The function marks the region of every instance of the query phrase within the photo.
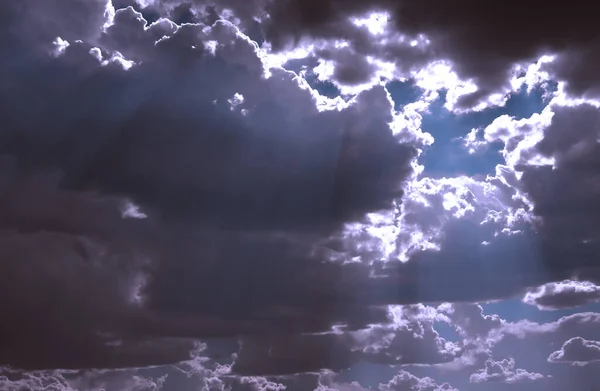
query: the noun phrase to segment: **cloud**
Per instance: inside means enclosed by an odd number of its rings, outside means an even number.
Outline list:
[[[554,352],[548,357],[548,361],[558,363],[562,362],[581,363],[586,363],[600,360],[600,342],[596,341],[587,340],[580,337],[575,337],[566,341],[563,345],[561,349]]]
[[[12,391],[17,391],[27,389],[38,391],[38,390],[67,391],[76,391],[70,387],[66,381],[61,375],[45,374],[37,375],[33,373],[25,373],[18,379],[13,380],[4,375],[0,376],[0,384],[3,390]]]
[[[0,169],[0,310],[10,321],[0,336],[0,364],[30,370],[62,368],[62,372],[37,372],[30,376],[1,379],[12,387],[101,388],[157,389],[163,384],[131,369],[176,364],[171,370],[190,375],[190,357],[198,366],[199,386],[206,390],[293,389],[293,375],[345,370],[358,363],[410,366],[435,371],[462,362],[461,371],[491,357],[508,357],[505,346],[540,344],[545,359],[558,349],[550,341],[581,337],[596,341],[597,314],[583,313],[548,323],[508,322],[469,302],[517,296],[541,308],[560,308],[593,301],[598,275],[597,179],[598,105],[590,100],[575,101],[568,95],[597,96],[597,77],[591,74],[598,31],[585,19],[574,30],[561,18],[574,19],[576,11],[548,12],[546,26],[529,31],[543,4],[529,1],[530,8],[507,4],[500,9],[463,1],[452,6],[424,4],[327,0],[321,4],[294,1],[113,1],[53,0],[28,7],[0,4],[0,42],[5,60],[0,66],[1,162]],[[547,80],[543,73],[562,81],[548,108],[528,119],[498,118],[483,130],[485,143],[503,141],[505,162],[486,178],[428,178],[417,158],[434,139],[420,128],[429,105],[446,88],[446,108],[458,112],[502,104],[522,78],[531,86]],[[305,71],[336,84],[344,95],[328,99],[299,74],[271,64],[290,45],[302,47],[313,61]],[[496,378],[507,383],[540,377],[543,369],[517,370],[513,360],[492,361],[474,375],[478,383]],[[424,91],[421,100],[396,112],[386,82],[393,78],[407,79]],[[451,390],[452,386],[402,371],[382,389]],[[90,377],[69,378],[65,369],[124,368],[134,372],[96,372]],[[463,340],[451,343],[434,326],[442,322],[452,325]],[[361,384],[323,379],[317,387],[360,389]],[[201,339],[207,341],[206,357],[197,357]],[[522,74],[535,61],[536,75]],[[421,302],[446,303],[436,309]]]
[[[356,361],[345,342],[338,334],[322,334],[320,335],[296,335],[279,337],[271,336],[253,339],[247,338],[242,341],[242,345],[238,355],[232,367],[232,372],[237,374],[244,375],[264,374],[269,375],[280,375],[307,372],[317,372],[322,369],[337,371],[348,368]]]
[[[170,251],[154,257],[143,292],[145,304],[155,321],[143,325],[144,332],[157,337],[236,337],[240,334],[263,334],[285,330],[296,333],[328,331],[334,323],[356,328],[386,320],[380,306],[424,300],[443,301],[508,295],[539,280],[515,281],[513,286],[493,273],[493,284],[482,284],[468,271],[477,266],[479,257],[497,247],[483,248],[480,241],[466,243],[456,235],[472,222],[461,220],[445,227],[441,253],[428,251],[416,254],[408,263],[385,267],[386,279],[372,281],[369,267],[322,263],[334,254],[333,248],[315,246],[341,232],[347,224],[362,221],[367,213],[392,208],[404,194],[403,184],[412,176],[417,147],[401,140],[408,131],[389,128],[394,115],[389,94],[381,85],[362,92],[338,109],[326,109],[327,100],[315,93],[294,73],[277,68],[266,70],[256,45],[229,22],[219,21],[211,27],[200,25],[176,26],[162,19],[146,27],[143,16],[129,7],[116,11],[111,23],[99,37],[99,50],[74,40],[55,57],[44,60],[36,78],[10,69],[18,77],[34,86],[47,83],[37,117],[22,116],[23,108],[17,104],[31,98],[28,88],[14,92],[5,138],[18,165],[32,167],[51,165],[65,173],[59,185],[80,192],[90,187],[111,196],[126,196],[148,215],[160,219],[162,242]],[[443,184],[445,199],[435,200],[442,209],[452,193],[460,202],[447,206],[453,214],[469,213],[473,192],[485,199],[509,199],[500,188],[470,180],[464,185]],[[59,110],[53,106],[52,92],[64,90],[60,104],[72,110]],[[471,254],[456,264],[439,261],[448,254]],[[453,268],[456,280],[441,281],[444,266]],[[424,287],[450,285],[463,288],[422,291]],[[416,281],[417,273],[425,284],[408,283],[397,288],[397,281]],[[123,68],[123,60],[130,58],[140,63]],[[256,286],[259,279],[272,283]],[[225,288],[227,294],[214,296]]]
[[[514,357],[514,361],[526,363],[538,372],[552,373],[556,377],[551,381],[560,383],[567,380],[569,376],[573,376],[573,372],[558,371],[553,368],[548,367],[548,362],[558,361],[566,352],[565,361],[570,360],[571,354],[570,349],[574,347],[574,352],[586,350],[581,342],[589,340],[591,346],[599,338],[598,329],[599,313],[586,312],[588,313],[578,313],[563,317],[555,321],[544,323],[540,323],[523,320],[515,322],[507,322],[500,328],[492,332],[488,337],[486,349],[495,356]],[[583,382],[589,381],[589,377],[594,377],[594,370],[586,374],[586,378],[579,379]],[[562,341],[570,341],[573,339],[572,343],[564,343],[566,349],[560,348]]]
[[[598,58],[596,48],[598,34],[591,19],[587,15],[590,5],[582,2],[563,12],[545,9],[542,2],[532,0],[525,4],[513,2],[504,4],[502,8],[490,8],[471,1],[462,1],[450,7],[431,2],[422,3],[378,1],[374,2],[356,1],[342,3],[334,0],[318,4],[291,0],[276,3],[270,11],[267,37],[280,46],[303,37],[307,39],[323,38],[345,40],[353,48],[358,48],[363,55],[381,56],[396,63],[399,68],[420,64],[416,59],[424,57],[426,63],[435,60],[444,60],[451,63],[463,80],[472,80],[477,86],[476,91],[463,96],[459,102],[459,107],[472,107],[496,93],[503,93],[510,89],[510,80],[515,70],[515,65],[534,62],[543,54],[556,54],[555,62],[548,66],[548,70],[561,80],[565,80],[572,94],[597,94],[597,80],[591,71]],[[391,20],[387,27],[391,32],[405,34],[407,43],[421,36],[427,37],[427,45],[407,45],[404,56],[393,56],[398,39],[382,45],[386,40],[372,38],[370,42],[365,39],[367,28],[350,22],[351,18],[371,12],[387,13]],[[543,27],[532,29],[530,21],[540,17],[549,22]],[[472,16],[478,14],[475,21]]]
[[[344,110],[319,110],[315,97],[295,74],[281,69],[272,69],[270,78],[263,78],[264,69],[255,45],[234,26],[222,21],[209,28],[199,25],[184,25],[174,33],[172,24],[160,22],[146,29],[140,15],[129,8],[117,10],[113,23],[104,33],[127,59],[130,53],[121,45],[126,43],[140,50],[145,39],[153,50],[150,57],[143,57],[143,63],[127,71],[113,67],[103,67],[84,51],[92,50],[74,42],[48,67],[36,70],[45,83],[59,72],[65,72],[70,62],[85,62],[89,68],[86,73],[63,78],[45,90],[57,91],[70,84],[73,88],[59,103],[71,109],[58,112],[51,104],[51,96],[37,96],[46,101],[33,123],[18,123],[22,108],[12,110],[4,135],[12,150],[33,160],[30,164],[55,164],[66,173],[65,180],[78,187],[93,185],[104,191],[129,195],[143,206],[159,209],[166,217],[196,219],[208,226],[218,225],[225,229],[297,231],[311,229],[333,229],[343,223],[359,220],[367,212],[391,207],[392,201],[402,195],[401,183],[412,173],[411,163],[417,152],[411,145],[395,142],[388,124],[392,119],[392,104],[385,90],[379,86],[359,95]],[[13,91],[13,106],[30,98],[26,92]],[[244,102],[232,109],[227,101],[237,93],[244,97]],[[174,73],[193,71],[183,83]],[[174,34],[153,45],[158,36],[170,32]],[[211,42],[219,43],[214,54],[206,46]],[[16,132],[26,126],[29,130],[17,140]],[[74,131],[84,123],[89,124],[82,133]],[[202,171],[191,173],[190,166],[203,167]],[[29,76],[12,69],[23,80]],[[36,137],[42,128],[47,138]],[[28,83],[35,89],[35,79]],[[225,125],[227,132],[218,131]]]
[[[543,243],[540,248],[544,261],[544,268],[550,272],[558,272],[561,268],[568,278],[553,277],[548,281],[560,281],[564,279],[590,280],[593,284],[598,275],[594,260],[598,251],[598,225],[595,216],[598,209],[595,184],[598,176],[598,163],[595,157],[597,152],[600,119],[596,103],[589,101],[576,101],[568,99],[559,91],[542,113],[520,120],[507,117],[498,117],[485,131],[487,141],[500,140],[506,145],[503,152],[508,166],[518,174],[519,179],[511,184],[530,203],[533,226]]]
[[[561,282],[549,283],[528,292],[523,298],[524,303],[537,306],[541,310],[554,310],[582,306],[586,304],[596,302],[600,300],[600,287],[588,281],[582,281],[566,280]]]
[[[318,380],[318,384],[314,391],[367,391],[364,387],[355,381],[349,383],[340,381],[336,379],[336,375],[332,372],[325,372],[320,374]]]
[[[576,333],[589,335],[594,332],[597,323],[600,322],[600,313],[590,312],[582,312],[562,317],[555,321],[544,323],[539,323],[523,320],[516,322],[507,322],[501,329],[497,330],[497,334],[506,336],[510,335],[522,339],[526,336],[535,336],[546,337],[555,333]]]
[[[434,308],[416,305],[395,307],[392,316],[395,322],[389,325],[383,324],[374,325],[360,330],[354,331],[307,335],[292,335],[256,337],[246,337],[241,340],[241,347],[231,368],[232,373],[243,375],[285,375],[297,373],[317,372],[324,369],[335,372],[347,369],[360,362],[370,362],[378,364],[395,365],[417,364],[428,365],[449,362],[460,354],[460,346],[442,338],[434,328],[434,322],[438,316]]]
[[[281,391],[287,389],[283,384],[271,382],[264,378],[256,377],[243,377],[240,381],[240,385],[235,389],[241,391],[247,390],[250,391]]]
[[[71,373],[55,371],[20,373],[13,371],[9,371],[0,376],[0,389],[8,391],[19,391],[23,390],[44,391],[161,391],[167,376],[156,379],[137,375],[135,370],[114,371],[108,370],[104,371],[91,371],[80,373],[73,371]]]
[[[502,326],[505,322],[497,315],[484,315],[482,306],[476,304],[460,303],[455,303],[451,304],[443,304],[437,309],[448,315],[450,323],[456,327],[460,334],[466,338],[485,338],[493,330]]]
[[[393,309],[394,326],[378,325],[351,333],[350,338],[354,341],[353,350],[361,352],[359,356],[362,361],[369,361],[381,364],[395,365],[402,364],[421,364],[428,365],[449,362],[461,353],[459,346],[442,338],[434,328],[434,323],[440,316],[433,308],[420,305],[404,306]]]
[[[439,385],[430,377],[419,378],[406,371],[402,370],[391,380],[386,384],[380,384],[379,391],[457,391],[447,383]]]
[[[385,309],[357,302],[350,287],[369,285],[368,269],[325,262],[330,255],[317,244],[371,212],[390,208],[402,198],[404,182],[411,176],[418,148],[397,138],[391,127],[394,106],[385,88],[377,85],[339,106],[315,93],[298,75],[280,68],[266,69],[256,44],[229,22],[177,26],[162,19],[147,27],[143,16],[129,7],[115,11],[74,1],[56,4],[56,22],[48,25],[43,37],[20,36],[20,24],[41,16],[46,8],[10,9],[17,16],[7,24],[17,39],[0,71],[3,112],[2,148],[18,175],[33,176],[50,169],[62,173],[49,189],[28,181],[9,184],[3,216],[2,252],[15,261],[2,264],[5,297],[16,297],[22,286],[33,286],[22,299],[0,306],[4,313],[15,313],[15,325],[45,323],[45,329],[14,328],[0,337],[7,344],[0,356],[2,363],[24,368],[121,367],[164,364],[189,359],[190,339],[290,332],[298,334],[327,331],[337,322],[354,328],[386,320]],[[94,14],[96,33],[61,18],[68,7]],[[141,303],[129,302],[130,287],[137,286]],[[131,204],[143,212],[131,218]],[[80,313],[81,322],[65,322]],[[40,349],[52,340],[55,348]]]
[[[148,257],[160,252],[154,224],[147,219],[123,217],[123,205],[129,205],[124,199],[108,197],[92,192],[76,192],[57,188],[55,175],[24,175],[5,166],[1,208],[0,255],[3,259],[0,292],[5,299],[0,306],[0,311],[11,320],[0,336],[4,348],[0,354],[0,361],[4,364],[33,369],[119,366],[130,360],[142,363],[161,363],[186,358],[191,345],[175,341],[147,341],[144,331],[133,339],[128,338],[132,331],[145,324],[151,328],[153,322],[143,308],[143,287],[147,281]]]
[[[514,359],[510,358],[499,361],[487,360],[484,368],[472,374],[469,380],[473,383],[481,383],[495,381],[495,382],[516,383],[539,380],[545,378],[541,373],[528,372],[522,369],[516,368]]]
[[[427,377],[420,378],[404,370],[400,370],[388,383],[380,383],[377,390],[382,391],[457,391],[447,383],[437,384],[434,379]],[[365,388],[357,382],[342,382],[336,379],[334,374],[330,372],[325,372],[319,376],[319,383],[315,391],[364,391],[371,390],[371,388]]]
[[[479,111],[486,106],[505,103],[504,96],[513,90],[513,81],[525,69],[544,55],[552,54],[552,61],[546,61],[539,69],[565,82],[566,91],[575,96],[598,97],[598,81],[592,72],[598,57],[596,43],[599,38],[592,20],[587,17],[589,4],[582,3],[565,13],[558,13],[544,8],[538,0],[530,0],[525,14],[518,3],[509,3],[501,10],[492,10],[466,0],[449,10],[437,4],[433,13],[429,4],[415,4],[382,0],[374,2],[354,1],[342,5],[336,0],[332,0],[318,5],[294,0],[282,1],[272,4],[262,1],[244,2],[238,1],[218,2],[195,0],[191,9],[187,4],[177,1],[159,1],[144,9],[137,6],[142,12],[174,18],[181,9],[190,9],[195,20],[214,21],[218,16],[235,22],[246,31],[255,30],[256,20],[260,20],[268,43],[278,50],[296,45],[312,45],[313,49],[325,54],[323,60],[331,63],[334,70],[331,76],[336,80],[347,85],[372,79],[383,72],[390,76],[416,77],[420,70],[434,64],[450,66],[461,82],[452,86],[463,89],[452,104],[457,111],[476,107]],[[542,15],[548,22],[548,27],[531,30],[530,21]],[[481,15],[475,23],[469,16],[474,14]],[[518,37],[519,45],[502,43],[518,41],[514,37]],[[485,53],[486,61],[481,62],[480,53]],[[509,31],[505,27],[507,22],[513,26]],[[131,4],[119,2],[119,7]],[[575,34],[573,26],[579,26]],[[383,71],[391,66],[392,71]],[[345,45],[340,51],[341,41]]]

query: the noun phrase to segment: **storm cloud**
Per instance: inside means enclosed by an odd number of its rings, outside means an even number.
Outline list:
[[[536,0],[493,4],[464,0],[449,5],[439,2],[253,0],[243,1],[28,0],[0,5],[0,271],[0,310],[7,322],[0,333],[0,388],[11,390],[183,390],[192,383],[204,390],[447,390],[542,385],[558,390],[579,367],[586,382],[593,378],[597,347],[598,290],[600,134],[598,59],[598,34],[593,3],[579,1],[557,9]],[[446,143],[467,162],[486,155],[495,167],[481,175],[476,162],[456,173],[433,172],[430,161],[456,158],[434,154],[433,143]],[[504,300],[533,312],[516,320],[487,311],[488,305]],[[531,114],[509,114],[516,96],[534,99],[538,92],[541,108]],[[384,378],[354,377],[365,368],[388,368]],[[465,128],[451,135],[454,121]],[[433,116],[448,129],[437,130]],[[528,354],[537,344],[542,356]]]

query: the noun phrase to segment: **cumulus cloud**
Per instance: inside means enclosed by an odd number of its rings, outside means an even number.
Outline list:
[[[599,121],[597,104],[592,101],[577,101],[566,98],[562,92],[558,91],[548,106],[540,113],[525,119],[518,119],[501,116],[485,129],[485,136],[488,141],[501,140],[504,144],[503,153],[508,166],[517,174],[518,180],[511,183],[530,203],[532,221],[536,231],[544,243],[540,248],[545,268],[549,274],[564,271],[548,278],[550,282],[574,278],[579,281],[596,281],[597,272],[594,260],[598,251],[598,227],[595,213],[597,200],[595,184],[598,178],[598,165],[595,157],[598,146]],[[581,293],[592,286],[568,289],[564,283],[553,286],[558,290],[576,290]]]
[[[513,90],[512,81],[530,64],[547,54],[553,55],[553,61],[546,62],[542,68],[553,76],[566,82],[567,90],[574,95],[597,96],[597,80],[592,71],[598,56],[596,45],[598,35],[593,22],[587,15],[592,12],[591,5],[585,2],[559,13],[545,8],[538,0],[531,0],[526,7],[519,3],[509,3],[501,9],[493,9],[465,0],[448,9],[440,4],[380,1],[368,2],[360,0],[342,3],[332,0],[320,4],[291,0],[273,2],[263,1],[244,2],[240,1],[215,2],[204,0],[191,1],[194,19],[209,21],[217,17],[228,18],[250,31],[259,19],[269,45],[278,50],[299,45],[309,46],[325,54],[322,61],[329,61],[334,69],[331,76],[340,82],[350,84],[367,80],[378,74],[390,63],[392,76],[416,77],[420,70],[432,64],[448,64],[462,82],[463,91],[455,102],[456,109],[481,107],[505,102],[501,97]],[[171,16],[181,3],[176,1],[157,1],[146,7],[145,13]],[[543,28],[531,29],[530,21],[542,16],[549,23]],[[341,41],[346,46],[341,50],[336,50]],[[508,22],[512,27],[509,31],[505,27]],[[131,4],[120,1],[121,6]]]
[[[540,309],[568,308],[597,301],[598,215],[598,117],[597,32],[588,1],[556,13],[537,0],[497,7],[464,0],[452,5],[381,0],[340,2],[205,0],[51,0],[37,4],[0,4],[0,111],[3,121],[0,137],[0,312],[9,320],[0,335],[0,364],[20,369],[0,377],[0,388],[75,390],[158,390],[165,385],[163,373],[194,377],[203,390],[365,389],[357,382],[339,380],[336,374],[363,364],[401,366],[436,371],[461,361],[460,375],[473,370],[490,357],[508,357],[505,346],[540,344],[544,363],[589,357],[596,347],[597,313],[582,313],[545,323],[502,320],[473,302],[517,296]],[[552,80],[559,83],[547,108],[527,119],[501,116],[463,138],[475,149],[501,141],[503,162],[488,177],[428,177],[420,159],[434,137],[421,127],[436,101],[456,116],[502,104],[524,84],[530,89]],[[474,384],[494,380],[510,383],[546,378],[536,356],[517,370],[514,359],[490,360],[470,377]],[[453,390],[450,383],[402,371],[379,390]],[[398,106],[392,99],[393,78],[418,88],[418,101]],[[303,70],[288,70],[291,47],[304,52]],[[449,324],[461,337],[452,342],[436,326]],[[328,83],[341,96],[331,97],[309,77]],[[545,26],[531,30],[530,22],[542,18]]]
[[[589,3],[581,2],[562,13],[546,9],[541,1],[533,0],[526,4],[511,2],[497,8],[485,7],[477,2],[465,1],[448,6],[432,2],[422,3],[378,1],[374,2],[354,1],[341,3],[334,0],[318,4],[289,0],[275,3],[269,18],[268,35],[278,45],[302,38],[317,38],[344,39],[365,54],[376,56],[380,53],[384,53],[382,57],[409,68],[423,58],[427,61],[442,60],[450,62],[463,80],[472,80],[478,88],[462,97],[459,106],[471,107],[495,94],[510,90],[509,82],[515,70],[515,65],[535,61],[543,54],[553,53],[558,57],[548,68],[552,74],[568,83],[570,91],[579,94],[595,94],[597,81],[590,71],[597,60],[596,42],[598,35],[592,20],[585,14],[591,11]],[[361,34],[361,26],[347,21],[368,11],[387,13],[393,33],[405,34],[407,43],[421,36],[427,37],[426,45],[407,46],[403,56],[393,57],[396,39],[381,48],[381,40],[373,39],[368,44]],[[548,22],[545,27],[532,29],[530,21],[542,16]]]
[[[318,384],[314,391],[365,391],[366,389],[359,383],[355,381],[349,383],[340,381],[337,379],[335,373],[329,372],[327,371],[319,375]]]
[[[434,322],[441,316],[432,307],[416,306],[395,307],[391,315],[393,324],[379,324],[355,331],[308,335],[291,335],[242,338],[240,349],[231,368],[232,373],[243,375],[267,374],[272,375],[284,375],[302,372],[317,372],[324,369],[335,372],[347,369],[360,362],[369,362],[377,364],[396,365],[416,364],[429,365],[449,362],[460,354],[460,346],[442,338],[434,328]]]
[[[396,289],[396,281],[415,281],[415,274],[424,275],[433,286],[442,275],[436,253],[423,254],[406,264],[386,268],[387,278],[372,280],[368,267],[321,262],[334,256],[335,248],[316,246],[371,212],[393,208],[404,194],[403,183],[411,177],[418,148],[402,138],[411,129],[391,129],[394,116],[390,95],[381,85],[362,92],[340,107],[332,106],[294,73],[280,68],[267,69],[256,44],[230,22],[220,21],[213,25],[191,24],[177,26],[163,19],[147,26],[143,15],[130,7],[117,10],[98,37],[99,48],[80,41],[64,42],[59,53],[35,64],[31,70],[8,67],[3,74],[32,87],[16,89],[5,83],[5,94],[11,92],[3,135],[5,149],[20,168],[31,171],[46,165],[65,173],[58,186],[76,192],[93,189],[113,197],[126,197],[160,222],[161,245],[152,258],[143,292],[146,316],[154,321],[139,325],[148,336],[197,338],[287,331],[296,333],[328,331],[335,323],[357,328],[386,320],[385,312],[373,307],[426,299],[443,300],[449,291],[421,292],[422,286],[408,283]],[[478,297],[482,292],[451,290],[454,298]],[[25,115],[25,101],[36,99],[36,116]],[[444,248],[458,245],[450,229],[446,232]],[[464,271],[477,263],[476,256],[465,259]],[[432,345],[435,352],[445,343],[438,340]],[[421,331],[437,340],[430,327]],[[502,287],[500,279],[497,288],[511,292],[515,287]],[[415,323],[407,333],[422,329]],[[458,202],[456,207],[455,214],[466,206]],[[473,286],[456,280],[453,285]],[[258,286],[259,279],[273,282]],[[228,294],[213,295],[224,288]],[[462,191],[455,199],[469,195]],[[460,278],[475,278],[465,273]]]
[[[510,358],[499,361],[487,360],[484,368],[472,374],[469,380],[473,383],[495,382],[516,383],[539,380],[544,378],[544,375],[539,373],[529,372],[523,369],[515,368],[515,363],[514,359]]]
[[[560,349],[552,353],[548,358],[548,362],[561,362],[582,363],[586,363],[600,360],[600,342],[587,340],[580,337],[575,337],[566,341]]]
[[[434,322],[441,317],[433,308],[416,305],[396,308],[393,315],[395,325],[379,325],[366,329],[354,332],[350,336],[353,341],[353,350],[360,352],[359,356],[361,360],[390,365],[407,364],[436,364],[452,361],[460,352],[460,346],[448,341],[440,336],[434,327]]]
[[[92,371],[80,373],[76,371],[70,372],[58,372],[60,371],[19,373],[14,371],[9,371],[0,376],[0,389],[8,391],[19,391],[23,390],[42,391],[135,391],[161,391],[167,376],[165,376],[154,379],[148,377],[140,376],[133,370],[117,371],[106,370],[104,371]]]
[[[432,378],[428,377],[420,378],[411,374],[406,371],[400,371],[395,377],[386,384],[380,384],[379,391],[455,391],[457,390],[446,383],[439,385]]]
[[[329,330],[334,323],[358,325],[385,320],[385,311],[371,310],[369,304],[352,304],[341,297],[352,293],[346,287],[338,298],[349,305],[331,307],[339,295],[326,277],[329,272],[347,274],[343,285],[368,284],[368,271],[322,263],[330,257],[315,245],[351,222],[361,220],[366,213],[392,207],[403,194],[403,182],[411,175],[417,150],[412,144],[400,141],[392,130],[393,105],[385,88],[376,85],[338,108],[330,106],[295,74],[280,68],[266,69],[256,45],[228,21],[177,26],[163,19],[147,27],[143,15],[129,7],[112,12],[100,6],[95,10],[108,24],[87,40],[87,30],[66,31],[60,24],[48,26],[47,38],[61,44],[54,53],[39,48],[25,67],[17,61],[4,63],[2,71],[5,122],[0,139],[17,175],[34,175],[42,170],[56,170],[63,175],[52,183],[56,190],[47,190],[31,181],[8,183],[2,224],[11,231],[4,234],[2,251],[15,262],[2,264],[5,297],[17,297],[20,286],[33,286],[24,300],[6,301],[6,313],[16,313],[15,325],[42,322],[49,326],[41,331],[20,327],[2,335],[7,347],[1,354],[3,363],[27,368],[129,366],[175,362],[189,358],[190,343],[153,344],[163,338],[235,337],[239,335],[287,330],[298,333]],[[16,17],[9,26],[45,11],[34,7],[24,14],[15,6]],[[13,59],[24,54],[30,38],[24,37],[10,52]],[[76,313],[84,314],[81,324],[62,324]],[[46,348],[44,355],[38,347],[53,339],[57,349]],[[144,213],[131,218],[133,203]],[[134,293],[144,300],[141,306],[130,298]],[[258,277],[270,283],[255,286]],[[165,358],[152,357],[153,348]],[[296,275],[296,283],[284,277]],[[56,285],[65,287],[49,294]],[[136,255],[137,246],[146,252]],[[138,292],[127,291],[137,285]]]
[[[561,282],[549,283],[528,292],[523,298],[524,303],[537,306],[541,310],[553,310],[576,307],[595,302],[600,301],[600,287],[588,281],[582,281],[566,280]]]
[[[427,377],[418,377],[404,370],[400,370],[388,383],[380,383],[376,390],[381,391],[457,391],[447,383],[437,384],[434,379]],[[331,372],[325,372],[319,378],[319,383],[315,391],[365,391],[373,389],[371,388],[366,388],[356,381],[348,383],[339,381]]]
[[[282,391],[286,389],[284,385],[279,383],[275,383],[261,377],[242,377],[239,384],[235,390],[244,391],[244,390],[251,391]]]

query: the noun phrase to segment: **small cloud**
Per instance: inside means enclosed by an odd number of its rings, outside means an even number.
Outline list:
[[[560,349],[550,354],[547,361],[555,363],[572,363],[576,365],[586,365],[587,363],[600,361],[600,341],[587,340],[580,337],[575,337],[566,341]]]
[[[470,383],[499,382],[508,383],[510,384],[543,379],[545,376],[539,373],[531,372],[521,369],[515,368],[515,362],[513,358],[509,358],[500,361],[486,360],[484,368],[474,373],[470,377]]]

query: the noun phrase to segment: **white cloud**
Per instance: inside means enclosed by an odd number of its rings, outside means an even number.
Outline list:
[[[566,341],[560,349],[550,354],[547,361],[555,363],[565,363],[584,364],[596,361],[600,361],[600,342],[587,340],[580,337],[575,337]]]
[[[484,368],[474,373],[470,377],[470,381],[473,383],[497,382],[512,383],[518,383],[543,379],[545,376],[539,373],[531,372],[519,368],[515,368],[515,363],[514,359],[510,358],[499,361],[487,360]]]
[[[402,370],[391,380],[386,384],[380,384],[379,391],[458,391],[446,383],[442,384],[437,384],[434,379],[427,377],[420,378]]]
[[[553,310],[576,307],[591,303],[600,301],[600,286],[588,281],[565,280],[560,282],[552,282],[531,290],[524,295],[523,302],[530,305],[534,305],[541,310]]]

